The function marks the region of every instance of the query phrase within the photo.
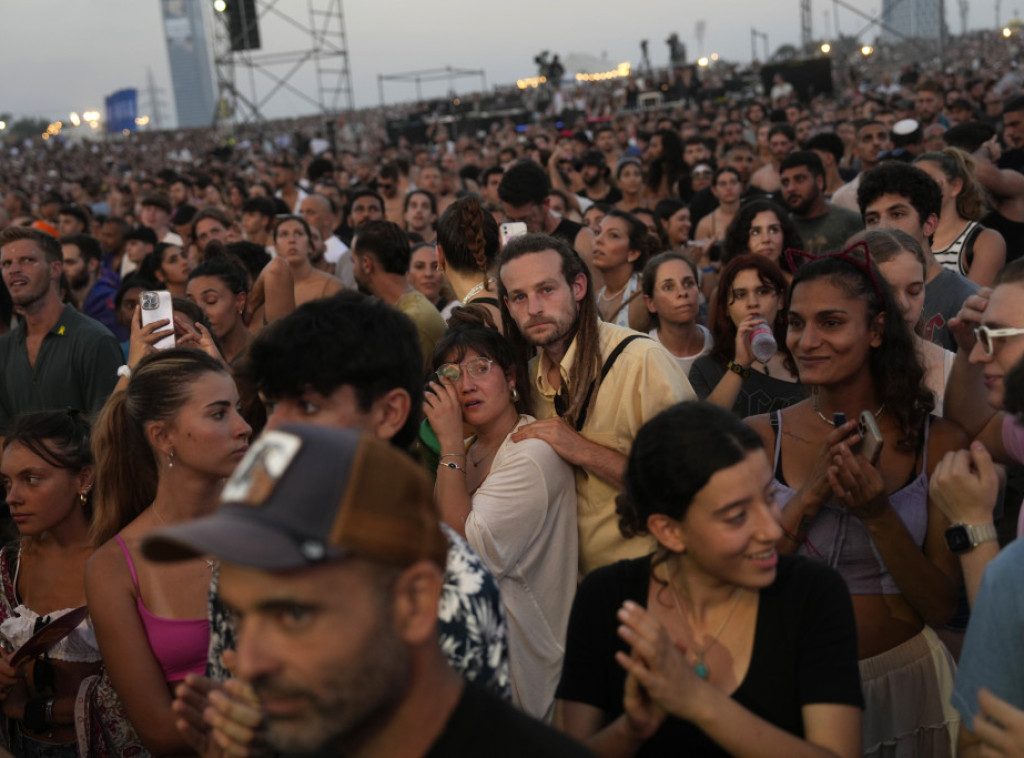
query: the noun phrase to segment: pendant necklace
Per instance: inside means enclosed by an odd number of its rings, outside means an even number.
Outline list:
[[[736,597],[728,613],[722,622],[709,643],[699,650],[694,647],[697,661],[693,668],[697,676],[706,681],[709,676],[709,669],[704,659],[705,655],[716,642],[736,609],[742,596],[739,587],[735,587],[733,593]],[[676,607],[682,619],[686,622],[686,618],[672,582],[672,576],[670,576],[668,585]]]

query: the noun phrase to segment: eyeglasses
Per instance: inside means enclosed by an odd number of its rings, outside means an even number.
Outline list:
[[[986,356],[990,357],[994,355],[995,347],[993,341],[994,339],[1014,336],[1018,336],[1024,334],[1024,328],[1010,328],[992,329],[985,325],[975,328],[974,332],[978,342]]]
[[[480,379],[485,377],[491,372],[494,362],[492,358],[478,357],[461,364],[447,363],[438,367],[436,374],[441,381],[446,383],[455,384],[462,375],[463,369],[471,378]]]

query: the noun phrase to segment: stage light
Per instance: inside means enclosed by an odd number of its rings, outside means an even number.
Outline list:
[[[225,0],[215,0],[214,4],[214,8],[218,13],[222,13],[226,11],[227,7]]]
[[[0,131],[2,131],[6,129],[6,122],[4,121],[0,121]]]
[[[831,49],[831,47],[829,43],[823,43],[820,47],[822,53],[826,55],[830,53]]]
[[[1002,30],[1002,34],[1004,38],[1008,38],[1012,36],[1012,30],[1008,27],[1004,27]]]
[[[697,62],[700,67],[707,67],[709,64],[709,59],[706,57],[700,57]]]
[[[864,45],[861,49],[861,54],[866,57],[871,55],[874,51],[873,47],[869,45]]]

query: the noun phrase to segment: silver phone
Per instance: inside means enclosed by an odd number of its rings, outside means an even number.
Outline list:
[[[170,330],[170,334],[156,342],[154,346],[158,351],[174,347],[175,343],[172,302],[172,297],[170,291],[165,290],[161,291],[145,291],[140,294],[141,320],[143,326],[166,319],[169,323],[166,329]]]
[[[876,420],[872,412],[865,410],[859,416],[858,433],[862,440],[856,446],[856,451],[874,465],[877,461],[883,445],[883,439]]]
[[[527,234],[527,227],[525,222],[505,222],[500,225],[499,230],[500,245],[503,249],[508,241],[514,237]]]

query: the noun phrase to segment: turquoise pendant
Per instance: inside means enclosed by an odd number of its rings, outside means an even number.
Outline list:
[[[707,680],[709,672],[707,667],[702,660],[698,660],[698,661],[694,667],[694,670],[698,677],[704,680]]]

